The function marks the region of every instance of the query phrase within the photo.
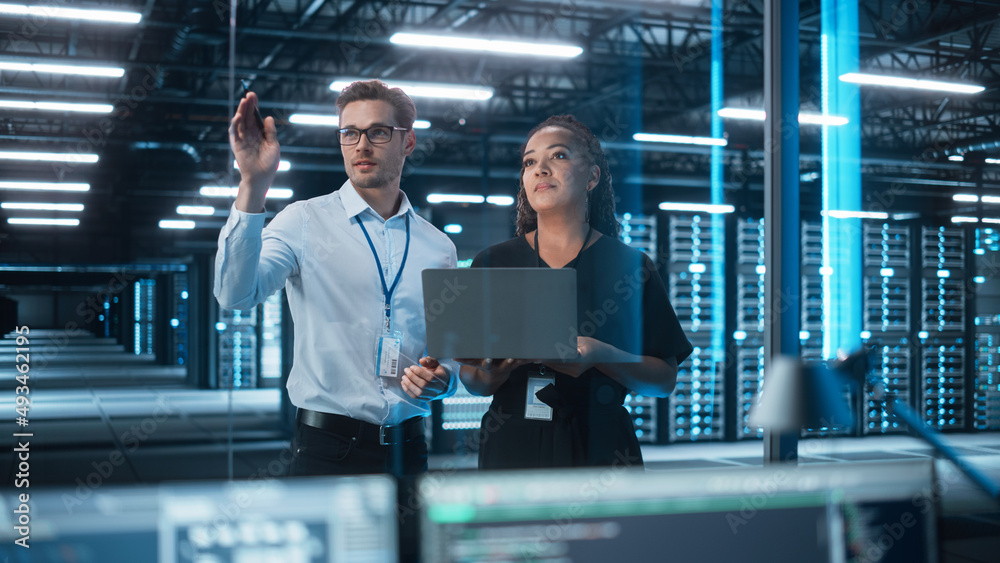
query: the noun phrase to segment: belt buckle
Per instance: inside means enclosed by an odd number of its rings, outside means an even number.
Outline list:
[[[387,428],[390,434],[393,427],[383,425],[379,427],[379,444],[383,446],[396,444],[391,435],[387,441]]]

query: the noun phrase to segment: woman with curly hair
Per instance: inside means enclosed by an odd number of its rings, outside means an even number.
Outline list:
[[[521,183],[517,198],[517,237],[485,249],[475,259],[471,267],[530,267],[573,268],[577,269],[578,317],[577,357],[567,361],[538,363],[507,359],[462,360],[461,380],[472,394],[494,397],[480,431],[480,469],[499,469],[584,466],[617,466],[642,467],[642,458],[630,415],[622,405],[628,393],[666,398],[676,385],[677,364],[691,354],[692,346],[683,333],[656,268],[647,255],[617,240],[621,227],[616,218],[612,182],[605,155],[591,130],[571,116],[552,116],[531,130],[522,151]]]

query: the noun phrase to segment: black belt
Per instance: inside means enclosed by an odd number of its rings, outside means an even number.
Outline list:
[[[297,416],[297,420],[302,424],[343,436],[356,439],[363,442],[376,442],[380,445],[391,445],[424,438],[424,422],[423,417],[413,417],[397,425],[378,425],[355,419],[346,416],[320,412],[299,408]]]

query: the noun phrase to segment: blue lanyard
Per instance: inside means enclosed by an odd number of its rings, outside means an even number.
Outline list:
[[[391,298],[393,293],[401,279],[401,275],[407,259],[410,240],[410,228],[408,214],[404,215],[406,235],[406,243],[403,256],[400,267],[392,284],[391,287],[387,286],[383,270],[374,245],[370,237],[359,216],[355,217],[365,236],[372,252],[378,269],[385,299],[385,307],[386,331],[390,328]]]

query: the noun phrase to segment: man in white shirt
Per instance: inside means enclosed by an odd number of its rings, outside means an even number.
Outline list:
[[[340,117],[338,134],[348,179],[338,191],[287,206],[264,229],[264,201],[277,169],[280,154],[273,117],[260,120],[256,95],[250,92],[241,102],[229,128],[230,141],[242,175],[235,204],[220,235],[216,266],[215,295],[224,308],[249,309],[284,286],[295,325],[294,360],[287,385],[291,402],[298,408],[289,475],[384,473],[409,476],[426,470],[427,456],[423,419],[430,413],[429,401],[455,392],[457,365],[422,356],[426,348],[421,277],[422,269],[456,267],[456,248],[449,238],[416,214],[399,186],[404,159],[415,149],[415,106],[406,94],[377,81],[356,82],[341,92],[337,101]]]

